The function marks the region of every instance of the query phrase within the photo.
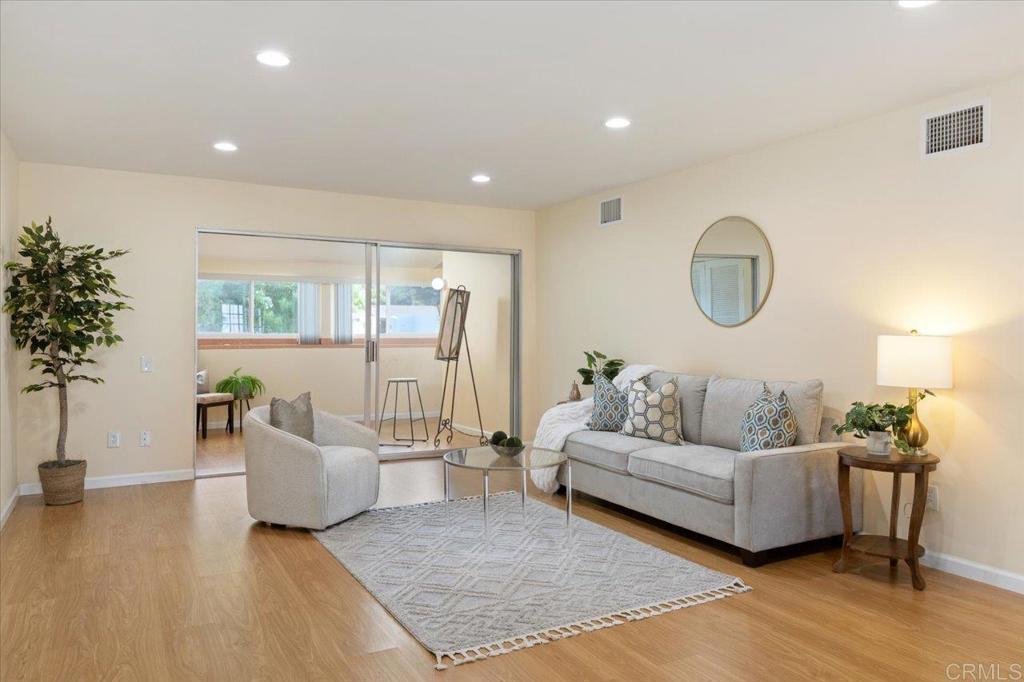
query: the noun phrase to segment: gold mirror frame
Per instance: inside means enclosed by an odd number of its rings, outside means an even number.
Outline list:
[[[755,222],[743,216],[731,215],[720,218],[707,227],[701,234],[693,248],[691,256],[691,268],[688,274],[688,281],[694,302],[697,307],[707,320],[720,327],[731,328],[742,326],[755,318],[769,298],[774,278],[774,256],[771,244],[761,227]],[[733,324],[726,324],[716,321],[705,312],[696,296],[693,286],[693,268],[699,245],[708,232],[720,223],[729,220],[742,220],[754,227],[764,241],[768,254],[769,275],[767,285],[761,299],[753,309],[749,317],[740,322]]]

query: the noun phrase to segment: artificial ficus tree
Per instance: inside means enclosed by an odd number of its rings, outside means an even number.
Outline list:
[[[5,294],[4,311],[10,315],[10,329],[16,348],[29,348],[32,368],[41,370],[44,380],[24,387],[22,391],[28,393],[56,387],[59,401],[59,429],[56,451],[57,466],[65,466],[68,425],[68,385],[73,381],[103,382],[102,378],[83,373],[83,367],[96,363],[88,355],[97,346],[112,346],[124,340],[114,330],[114,313],[131,308],[124,300],[128,296],[117,289],[114,275],[106,267],[107,261],[126,255],[127,250],[106,250],[91,244],[74,246],[63,243],[52,227],[52,219],[48,217],[44,225],[25,226],[18,240],[23,261],[10,261],[3,266],[11,275]]]

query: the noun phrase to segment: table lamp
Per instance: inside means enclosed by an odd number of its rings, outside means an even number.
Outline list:
[[[909,404],[914,409],[910,422],[895,435],[905,441],[913,450],[914,454],[923,455],[928,453],[925,447],[929,433],[919,419],[917,404],[921,389],[937,389],[952,388],[952,343],[950,337],[918,335],[914,329],[910,335],[879,335],[877,339],[877,385],[909,388]]]

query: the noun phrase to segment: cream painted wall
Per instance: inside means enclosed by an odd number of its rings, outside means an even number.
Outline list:
[[[102,170],[22,162],[20,167],[19,222],[52,215],[63,237],[72,242],[93,241],[103,246],[130,248],[132,253],[112,265],[123,289],[134,296],[135,310],[118,316],[123,345],[97,352],[98,370],[108,382],[101,386],[75,386],[71,396],[70,453],[89,459],[89,476],[191,469],[192,465],[194,326],[195,230],[197,226],[518,249],[523,250],[524,411],[532,432],[538,412],[529,399],[536,368],[533,348],[535,235],[534,212],[398,200],[190,178]],[[35,464],[49,457],[55,440],[56,398],[46,392],[18,400],[18,468],[21,482],[36,481]],[[106,431],[122,431],[122,448],[106,450]],[[143,449],[135,446],[140,429],[152,430],[153,446]],[[139,355],[153,355],[154,373],[139,373]],[[28,379],[27,357],[18,356],[19,382]]]
[[[3,519],[3,515],[16,492],[17,483],[16,440],[16,410],[18,386],[15,368],[15,353],[9,333],[9,316],[0,311],[0,524]],[[19,227],[17,208],[19,170],[17,157],[6,135],[0,130],[0,265],[12,259],[16,252]],[[8,274],[4,271],[0,278],[0,290],[5,289],[9,281]]]
[[[955,336],[955,388],[924,401],[923,418],[933,434],[929,445],[944,459],[932,481],[939,486],[941,508],[926,513],[923,540],[928,549],[1019,573],[1024,571],[1024,503],[1024,440],[1019,427],[1024,406],[1024,80],[1019,77],[859,122],[545,209],[538,214],[538,288],[540,305],[537,326],[544,336],[538,365],[539,405],[561,399],[585,348],[596,347],[632,362],[654,363],[677,370],[769,379],[821,377],[828,409],[835,416],[855,400],[898,400],[906,396],[900,389],[875,387],[875,337],[881,333],[920,332]],[[693,249],[705,226],[727,215],[744,215],[763,227],[775,255],[775,280],[764,309],[749,324],[731,329],[714,326],[698,311],[690,292],[688,266]],[[991,145],[925,159],[920,154],[921,115],[991,97]],[[876,531],[885,531],[890,481],[874,475],[866,493],[866,524]],[[608,230],[597,228],[597,201],[622,193],[624,221]]]
[[[443,261],[444,277],[450,287],[463,285],[471,292],[466,324],[466,332],[472,359],[484,430],[489,433],[499,429],[509,433],[510,425],[509,377],[510,360],[511,258],[501,255],[451,252],[445,251]],[[455,422],[470,432],[479,426],[466,360],[460,360],[460,372],[455,409]]]
[[[253,407],[270,403],[271,396],[290,399],[305,391],[311,391],[314,407],[336,414],[351,416],[363,415],[364,353],[363,348],[295,348],[270,349],[204,349],[199,352],[199,366],[208,370],[211,381],[215,383],[240,366],[244,372],[258,376],[268,387],[267,393],[251,401]],[[381,351],[382,398],[386,377],[413,376],[418,378],[424,406],[428,415],[436,415],[439,405],[442,375],[432,347],[388,347]],[[210,411],[210,420],[222,423],[226,420],[226,407]],[[399,396],[398,414],[404,416],[407,411],[407,397],[404,387]],[[414,417],[419,416],[420,408],[415,391],[412,391]],[[389,418],[394,408],[392,392],[384,414]],[[428,416],[428,424],[431,438],[436,424]],[[417,437],[422,437],[422,424],[417,424]]]

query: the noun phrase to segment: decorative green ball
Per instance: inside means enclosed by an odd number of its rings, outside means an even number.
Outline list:
[[[490,440],[491,444],[497,445],[501,445],[509,436],[504,432],[499,430],[499,431],[494,432]]]
[[[500,443],[501,446],[508,447],[522,447],[523,444],[520,438],[515,436],[507,438]]]

